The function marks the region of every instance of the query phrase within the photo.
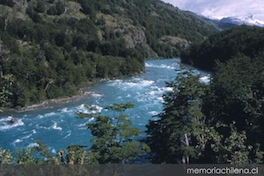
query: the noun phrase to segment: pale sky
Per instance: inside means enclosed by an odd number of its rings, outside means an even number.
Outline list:
[[[161,0],[167,3],[169,3],[183,10],[186,10],[194,12],[208,17],[219,18],[217,19],[224,17],[245,17],[250,15],[254,15],[254,17],[260,19],[260,20],[264,20],[264,0]]]

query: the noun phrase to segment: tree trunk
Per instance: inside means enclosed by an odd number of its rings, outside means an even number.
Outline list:
[[[0,67],[0,78],[3,78],[3,69],[1,64]]]
[[[185,164],[189,164],[189,155],[184,155],[182,159],[182,162]],[[185,142],[186,146],[189,146],[189,142],[188,137],[186,132],[184,135],[185,138]]]

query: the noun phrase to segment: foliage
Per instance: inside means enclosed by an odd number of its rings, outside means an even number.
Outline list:
[[[2,5],[6,5],[12,7],[13,7],[15,3],[14,4],[13,0],[1,0],[0,3]]]
[[[5,150],[1,148],[0,149],[0,164],[11,164],[12,162],[13,157],[12,156],[10,151],[9,150]]]
[[[14,79],[12,74],[7,74],[9,75],[5,75],[2,77],[2,81],[0,83],[1,87],[2,85],[2,90],[0,90],[0,105],[2,106],[6,105],[6,104],[8,101],[9,97],[13,95],[11,91],[12,84],[14,83]]]
[[[244,144],[249,147],[252,146],[252,150],[248,154],[248,162],[256,162],[257,156],[264,150],[262,145],[264,141],[262,138],[263,132],[262,127],[264,115],[263,106],[263,78],[263,72],[264,64],[263,66],[263,56],[252,59],[247,57],[240,57],[232,59],[225,64],[218,63],[217,71],[213,73],[208,96],[204,101],[205,104],[203,108],[205,113],[213,119],[214,119],[214,123],[219,122],[226,124],[233,124],[234,122],[233,128],[235,128],[238,133],[246,135]],[[219,128],[218,131],[226,138],[232,133],[231,129]]]
[[[147,139],[147,143],[151,148],[153,155],[151,158],[153,163],[188,163],[197,158],[202,153],[202,149],[195,147],[198,145],[202,146],[203,140],[203,131],[205,123],[205,117],[201,111],[201,100],[205,93],[205,85],[199,81],[199,77],[191,75],[191,73],[188,72],[178,75],[175,81],[168,84],[168,86],[173,88],[173,91],[167,93],[164,97],[164,112],[158,115],[159,119],[157,120],[150,121],[146,128],[148,128],[147,133],[149,136]]]
[[[174,90],[164,96],[164,105],[163,112],[158,115],[158,119],[150,121],[147,127],[147,132],[148,136],[146,140],[152,151],[151,160],[155,163],[196,163],[249,164],[258,164],[263,163],[263,137],[264,102],[263,83],[264,79],[263,74],[264,67],[263,56],[252,58],[241,56],[230,60],[225,63],[217,63],[216,71],[212,73],[210,84],[204,85],[199,82],[199,78],[189,74],[177,75],[176,81],[168,84]]]
[[[232,28],[213,35],[201,43],[196,43],[186,50],[181,56],[183,62],[185,63],[192,64],[200,68],[208,70],[213,70],[216,65],[216,61],[225,62],[237,56],[241,55],[245,55],[251,57],[255,57],[262,53],[263,53],[263,48],[264,42],[263,37],[264,33],[264,29],[260,27],[244,26],[239,26],[241,27]]]
[[[127,119],[127,115],[122,112],[135,106],[129,102],[122,104],[114,104],[104,107],[105,110],[114,112],[112,117],[102,115],[97,109],[97,111],[89,105],[86,106],[91,113],[86,117],[90,117],[92,113],[95,121],[87,124],[88,128],[93,136],[91,140],[92,145],[89,149],[87,146],[73,145],[68,146],[66,150],[59,150],[56,156],[50,153],[48,146],[38,141],[36,143],[33,147],[27,148],[23,148],[17,151],[17,157],[13,157],[10,151],[0,149],[0,164],[15,164],[13,163],[22,164],[71,164],[69,165],[78,164],[121,164],[132,163],[139,157],[149,152],[149,148],[147,145],[136,140],[136,138],[141,132],[138,128],[132,127],[131,121]],[[82,116],[81,118],[86,118]]]
[[[182,56],[183,62],[190,63],[201,68],[213,71],[210,85],[203,100],[202,111],[207,118],[211,119],[209,132],[214,135],[210,137],[205,150],[209,157],[204,156],[203,161],[214,163],[231,163],[235,164],[250,163],[263,163],[263,128],[264,111],[263,106],[264,101],[263,84],[264,79],[263,74],[264,66],[263,57],[263,28],[257,27],[241,26],[236,28],[230,29],[214,35],[210,37],[201,44],[192,45]]]
[[[127,115],[123,114],[124,111],[130,108],[133,108],[134,105],[130,103],[126,103],[124,104],[113,104],[105,107],[105,109],[109,111],[113,111],[113,115],[112,117],[101,115],[101,113],[94,113],[95,121],[87,124],[88,128],[91,132],[94,137],[91,139],[92,145],[88,153],[89,163],[109,164],[107,163],[118,164],[131,163],[138,157],[143,154],[150,151],[146,144],[142,144],[134,139],[141,133],[140,130],[134,127],[131,127],[131,121],[127,119]],[[118,115],[114,114],[118,113]]]
[[[211,139],[215,142],[211,143],[211,147],[214,152],[214,154],[210,157],[215,157],[213,162],[219,163],[240,164],[253,164],[258,163],[256,164],[262,163],[263,156],[264,152],[260,151],[259,145],[255,148],[251,145],[247,143],[247,135],[245,131],[239,132],[238,131],[235,126],[235,121],[234,121],[230,124],[229,128],[227,125],[222,124],[218,125],[215,129],[219,127],[223,127],[227,130],[230,131],[230,135],[227,137],[223,136],[225,135],[220,135],[220,133],[215,133],[213,134]],[[253,158],[251,158],[252,156],[252,152],[253,154]]]
[[[153,0],[142,1],[136,0],[124,2],[123,0],[110,1],[106,0],[98,1],[94,0],[88,1],[83,0],[67,1],[56,1],[52,0],[46,1],[32,0],[25,3],[17,3],[13,4],[12,13],[7,10],[7,14],[0,17],[0,30],[1,48],[8,52],[1,59],[1,73],[3,69],[5,75],[13,75],[14,82],[9,91],[12,95],[8,96],[0,106],[21,107],[40,102],[47,99],[51,99],[66,96],[70,96],[77,93],[79,88],[87,83],[107,78],[113,78],[136,74],[144,70],[144,59],[152,57],[177,57],[188,43],[202,40],[209,35],[217,31],[215,28],[187,13],[183,12],[178,9],[159,1]],[[187,40],[174,46],[168,41],[162,44],[161,40],[165,36],[173,36],[183,39]],[[2,1],[2,9],[8,9],[7,4],[14,1]],[[15,17],[16,12],[21,14],[21,18]],[[3,85],[1,82],[0,89],[3,93]],[[192,29],[188,28],[192,25]],[[3,82],[2,77],[0,81]]]
[[[42,1],[38,1],[36,6],[35,9],[36,12],[41,13],[45,12],[45,3]]]

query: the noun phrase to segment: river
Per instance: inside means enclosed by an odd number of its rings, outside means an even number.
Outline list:
[[[172,90],[166,86],[165,82],[174,80],[176,76],[177,72],[175,69],[180,70],[180,59],[167,59],[165,60],[146,60],[145,65],[146,69],[144,73],[128,78],[105,81],[96,84],[87,89],[89,96],[85,96],[79,99],[64,103],[51,104],[45,108],[38,109],[31,111],[19,113],[15,112],[7,114],[4,113],[0,114],[0,147],[14,151],[20,148],[31,147],[36,145],[35,141],[40,141],[50,147],[50,151],[54,153],[60,149],[64,149],[68,146],[73,144],[87,146],[91,145],[90,140],[92,136],[86,126],[92,119],[84,119],[76,118],[76,112],[85,112],[88,110],[83,106],[86,104],[94,105],[100,112],[103,107],[115,103],[120,103],[131,102],[136,106],[132,109],[129,109],[126,113],[131,120],[133,125],[139,128],[143,131],[140,137],[144,137],[145,126],[149,120],[154,119],[153,115],[155,115],[162,112],[162,105],[163,101],[162,96],[166,91]],[[202,80],[206,80],[207,76],[207,73],[196,70],[196,74],[201,74]],[[18,119],[18,123],[12,125],[7,121],[12,117]]]

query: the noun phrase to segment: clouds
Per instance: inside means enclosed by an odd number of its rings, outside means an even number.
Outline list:
[[[252,14],[259,19],[260,19],[264,20],[264,0],[212,0],[163,0],[163,1],[174,5],[178,7],[183,10],[187,10],[210,17],[217,18],[228,17],[226,16],[233,17],[243,17],[248,16]]]

